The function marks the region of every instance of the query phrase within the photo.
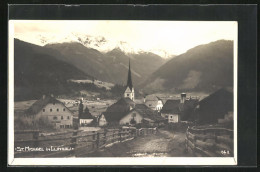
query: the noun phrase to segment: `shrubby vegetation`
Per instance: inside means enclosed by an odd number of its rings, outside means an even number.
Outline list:
[[[14,117],[14,129],[17,130],[24,130],[28,129],[33,130],[47,130],[51,129],[51,130],[55,129],[55,127],[47,118],[42,116],[38,117],[31,116],[19,115]]]

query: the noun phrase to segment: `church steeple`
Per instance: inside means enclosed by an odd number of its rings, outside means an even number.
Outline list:
[[[133,86],[131,76],[131,71],[130,62],[130,58],[129,61],[129,69],[128,74],[127,87],[131,88],[129,89],[132,90]]]
[[[125,98],[129,98],[134,101],[135,94],[134,92],[134,88],[132,82],[131,74],[130,59],[129,60],[129,68],[127,82],[126,91],[125,89],[124,96]]]

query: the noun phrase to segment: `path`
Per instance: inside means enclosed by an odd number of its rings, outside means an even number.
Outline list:
[[[116,144],[112,146],[88,155],[88,157],[176,157],[174,156],[179,157],[183,156],[185,157],[190,156],[189,154],[185,153],[185,133],[176,132],[176,133],[164,130],[159,130],[157,134],[155,135],[150,135],[146,136],[138,137],[135,139],[122,143]]]

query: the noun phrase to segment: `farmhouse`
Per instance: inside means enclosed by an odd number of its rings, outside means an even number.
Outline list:
[[[56,99],[52,96],[47,96],[43,95],[43,97],[39,100],[34,103],[30,108],[25,111],[26,115],[31,115],[37,117],[41,117],[39,116],[45,117],[57,128],[71,128],[73,124],[73,114],[63,103]]]
[[[181,99],[179,100],[167,100],[163,107],[161,111],[161,116],[168,120],[169,123],[177,123],[181,121],[191,120],[189,119],[191,119],[193,114],[194,114],[194,110],[198,102],[198,99],[188,98],[186,98],[186,94],[184,93],[181,94]]]
[[[118,101],[107,108],[106,112],[103,113],[105,119],[107,123],[114,124],[112,123],[118,124],[119,120],[127,113],[131,111],[135,106],[135,102],[133,101],[129,98],[122,98],[118,100]]]
[[[144,98],[144,102],[146,106],[155,111],[159,111],[158,112],[162,109],[163,105],[163,101],[158,97],[154,95],[149,95],[145,97]]]
[[[220,120],[218,119],[224,119],[226,115],[231,114],[232,116],[233,108],[233,90],[228,88],[222,88],[201,100],[198,105],[196,110],[197,118],[198,122],[204,124],[212,123],[216,123]]]

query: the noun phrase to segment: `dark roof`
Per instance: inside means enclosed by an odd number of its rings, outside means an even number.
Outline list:
[[[133,85],[132,82],[131,73],[130,62],[130,58],[129,61],[129,69],[128,73],[127,86],[125,87],[129,87],[132,92]]]
[[[94,117],[90,114],[92,113],[83,113],[80,117],[80,119],[94,119]]]
[[[161,111],[161,113],[178,113],[180,112],[179,108],[180,100],[167,100],[163,107]]]
[[[103,113],[105,117],[108,122],[115,121],[115,122],[120,120],[123,117],[129,112],[130,112],[130,107],[134,108],[135,104],[130,98],[122,98],[118,100],[118,101],[107,108],[106,112]]]
[[[161,111],[161,113],[180,113],[184,111],[189,108],[194,108],[198,102],[198,100],[196,99],[188,99],[187,101],[186,99],[184,103],[180,103],[180,100],[167,100],[163,107]]]
[[[218,96],[228,96],[226,95],[231,96],[233,96],[233,89],[231,88],[222,88],[218,90],[206,97],[199,102],[199,104],[209,101],[209,100],[214,98]]]
[[[51,96],[45,96],[45,98],[42,98],[38,100],[34,103],[33,103],[31,107],[24,112],[28,115],[35,115],[44,108],[47,104],[51,103],[51,104],[55,103],[57,104],[61,104],[65,107],[72,113],[64,104],[55,98]]]
[[[154,111],[149,108],[144,104],[136,104],[135,108],[131,111],[135,111],[134,110],[138,112],[139,114],[143,116],[143,118],[147,118],[152,120],[155,121],[161,121],[165,120],[158,112]]]

